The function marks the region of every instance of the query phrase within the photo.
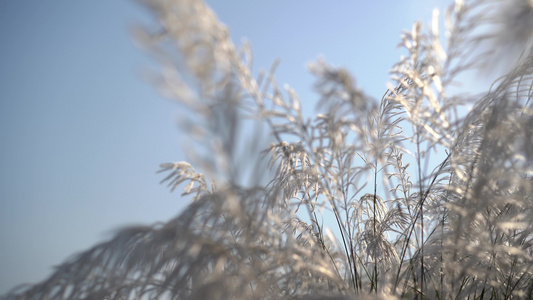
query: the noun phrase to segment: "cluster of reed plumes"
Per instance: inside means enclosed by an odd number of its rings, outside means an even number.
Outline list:
[[[533,127],[533,54],[531,46],[533,3],[527,0],[456,1],[445,14],[443,30],[438,11],[427,31],[419,22],[402,35],[402,45],[407,53],[391,70],[393,84],[377,102],[358,89],[348,71],[319,60],[308,67],[316,78],[319,114],[313,119],[303,117],[299,97],[290,87],[279,88],[274,77],[275,66],[254,78],[251,68],[251,49],[246,45],[236,49],[226,29],[204,3],[194,0],[144,0],[160,23],[137,33],[138,39],[163,66],[155,82],[164,94],[181,102],[191,113],[183,128],[193,133],[191,158],[198,172],[187,162],[163,164],[161,171],[168,175],[164,180],[173,189],[185,183],[185,195],[192,203],[177,217],[161,225],[128,228],[118,232],[114,238],[66,261],[45,282],[17,289],[2,299],[360,299],[364,298],[499,299],[533,298]],[[519,58],[504,60],[514,66],[482,95],[463,94],[453,87],[464,71],[487,67],[487,62],[500,60],[499,42],[504,35],[507,46],[521,49]]]

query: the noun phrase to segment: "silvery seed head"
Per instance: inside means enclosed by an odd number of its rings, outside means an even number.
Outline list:
[[[504,64],[505,69],[509,69],[519,63],[524,56],[527,56],[532,49],[533,43],[533,0],[506,0],[501,2],[502,7],[497,9],[495,15],[495,20],[497,27],[493,36],[494,61],[500,64]]]

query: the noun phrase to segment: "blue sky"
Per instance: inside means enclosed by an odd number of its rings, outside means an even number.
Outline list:
[[[79,1],[59,0],[49,1],[7,0],[0,2],[0,166],[0,240],[3,248],[0,257],[0,295],[19,283],[40,281],[67,257],[110,237],[113,230],[131,224],[165,221],[176,215],[187,202],[158,183],[164,177],[155,173],[160,163],[185,159],[180,142],[187,138],[187,133],[180,132],[176,124],[180,113],[180,106],[159,96],[154,88],[142,80],[142,71],[152,63],[148,55],[137,48],[131,38],[131,27],[140,22],[149,22],[147,11],[133,1]],[[331,1],[208,1],[222,21],[229,27],[235,43],[246,37],[254,49],[254,74],[260,69],[268,69],[276,58],[282,58],[277,73],[278,83],[289,83],[299,94],[307,112],[312,113],[316,97],[312,92],[313,79],[304,66],[321,55],[331,64],[348,68],[355,75],[358,86],[377,99],[385,90],[389,70],[402,53],[397,47],[401,31],[410,28],[415,19],[429,22],[433,6],[450,2],[433,0]]]

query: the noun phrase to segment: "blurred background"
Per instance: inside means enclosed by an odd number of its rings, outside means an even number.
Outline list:
[[[4,0],[0,5],[0,295],[19,284],[41,281],[53,271],[53,267],[71,256],[111,237],[114,230],[128,225],[164,222],[177,215],[188,202],[158,183],[165,176],[156,173],[160,163],[187,159],[181,147],[188,134],[179,130],[180,105],[159,96],[156,90],[142,79],[143,71],[154,66],[150,57],[136,46],[131,33],[132,28],[140,24],[152,24],[153,20],[148,10],[135,1]],[[445,7],[450,1],[427,0],[340,1],[327,3],[322,1],[212,1],[207,1],[230,30],[235,43],[240,44],[244,37],[251,42],[254,53],[254,73],[269,68],[276,58],[282,58],[277,73],[278,83],[291,85],[300,96],[306,114],[312,115],[317,97],[312,92],[313,78],[306,70],[306,64],[321,56],[334,66],[344,66],[353,73],[360,88],[378,100],[385,91],[390,69],[403,52],[397,48],[402,30],[410,30],[414,21],[421,20],[427,26],[434,6]]]

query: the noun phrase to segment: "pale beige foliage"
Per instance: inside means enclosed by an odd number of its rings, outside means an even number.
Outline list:
[[[145,5],[156,15],[160,25],[137,33],[140,40],[161,64],[161,73],[156,83],[166,95],[178,101],[194,115],[185,125],[195,133],[194,163],[180,162],[160,165],[172,190],[186,182],[184,195],[193,199],[183,213],[163,224],[127,228],[118,232],[113,239],[67,260],[43,283],[13,291],[2,299],[405,299],[417,298],[454,299],[479,298],[504,299],[533,298],[533,169],[533,109],[533,53],[531,49],[533,3],[529,0],[456,1],[446,12],[435,11],[428,30],[418,22],[401,36],[401,46],[408,52],[391,70],[393,82],[378,103],[359,89],[349,70],[332,66],[322,58],[308,66],[316,78],[315,90],[320,97],[317,117],[304,120],[299,95],[290,86],[278,87],[274,74],[276,62],[270,71],[254,79],[251,67],[251,48],[246,44],[239,48],[232,44],[228,30],[203,2],[194,0],[144,0]],[[453,87],[465,71],[483,67],[484,59],[495,59],[502,41],[522,53],[513,68],[482,95],[458,94]],[[261,126],[251,134],[240,130],[251,117]],[[270,162],[270,174],[264,160]]]

